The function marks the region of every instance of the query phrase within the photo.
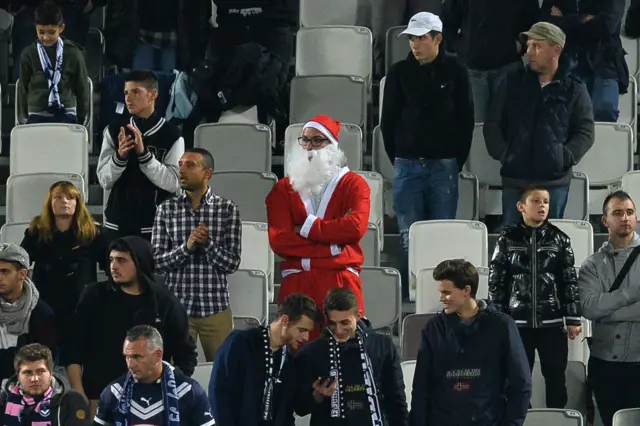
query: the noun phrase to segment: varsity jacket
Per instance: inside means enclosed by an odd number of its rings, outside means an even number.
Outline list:
[[[103,188],[111,191],[105,212],[104,227],[124,235],[151,234],[157,205],[179,190],[178,169],[178,162],[184,151],[184,142],[178,129],[154,112],[152,116],[146,119],[134,116],[116,125],[108,125],[104,132],[102,146],[97,169],[98,180]],[[127,124],[131,124],[143,134],[144,153],[138,155],[132,149],[126,159],[118,156],[118,135],[122,126],[127,131]]]

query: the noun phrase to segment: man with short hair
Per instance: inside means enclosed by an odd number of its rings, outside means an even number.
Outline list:
[[[155,111],[155,102],[158,96],[158,78],[152,71],[131,71],[125,78],[125,100],[127,109],[131,117],[120,123],[111,124],[105,129],[97,169],[98,180],[103,188],[111,191],[105,211],[105,219],[104,226],[110,236],[109,240],[130,235],[138,235],[150,240],[153,222],[157,206],[179,190],[177,163],[184,151],[184,141],[178,128],[166,122],[161,113]]]
[[[88,426],[92,424],[89,412],[89,405],[83,395],[69,388],[65,383],[64,379],[53,372],[53,360],[51,351],[44,345],[34,343],[22,347],[17,352],[14,361],[16,375],[8,380],[0,395],[0,423],[4,426],[39,425],[62,426]]]
[[[607,196],[603,204],[602,222],[608,231],[608,241],[595,253],[587,258],[581,268],[578,278],[580,299],[584,317],[592,321],[592,341],[588,366],[589,377],[600,416],[605,426],[611,426],[613,417],[618,410],[640,407],[640,395],[635,391],[640,377],[640,276],[640,263],[636,258],[640,250],[640,237],[635,231],[637,224],[637,215],[635,203],[625,191],[617,191]],[[622,274],[624,267],[628,268],[626,274]]]
[[[149,325],[138,325],[127,332],[122,350],[128,370],[127,374],[114,381],[105,388],[100,397],[100,403],[94,419],[94,425],[156,425],[179,426],[211,426],[216,424],[211,411],[205,390],[193,379],[186,376],[164,360],[163,352],[164,344],[160,331]]]
[[[291,293],[301,293],[309,295],[320,307],[328,290],[337,287],[350,288],[357,296],[360,310],[364,312],[364,300],[362,294],[362,284],[359,276],[364,258],[360,243],[368,228],[370,208],[370,189],[365,179],[347,168],[345,155],[339,146],[339,134],[341,123],[325,115],[317,115],[304,125],[298,146],[293,147],[291,154],[287,156],[286,165],[288,176],[278,181],[266,199],[270,243],[274,252],[284,258],[281,267],[283,278],[279,295],[280,302]],[[317,328],[311,336],[312,340],[320,334]]]
[[[217,353],[211,375],[208,393],[213,415],[221,425],[236,426],[254,425],[285,426],[293,425],[293,402],[295,391],[293,360],[293,352],[308,341],[310,332],[319,320],[320,314],[313,300],[307,296],[298,293],[290,295],[279,305],[276,318],[269,326],[250,329],[233,331],[225,341]]]
[[[39,343],[47,346],[52,352],[57,349],[58,342],[53,311],[47,303],[40,299],[38,290],[32,281],[28,278],[30,263],[28,253],[21,247],[15,244],[2,243],[0,247],[0,381],[15,374],[14,358],[19,348],[30,343]]]
[[[213,361],[216,352],[233,328],[233,322],[229,299],[228,276],[238,269],[241,259],[241,241],[242,227],[239,210],[236,204],[215,194],[208,183],[214,171],[214,160],[210,152],[201,148],[189,148],[179,160],[179,178],[183,193],[167,200],[159,206],[154,224],[152,242],[159,273],[167,274],[166,284],[186,309],[189,319],[190,334],[196,342],[200,338],[206,361]]]
[[[296,370],[298,387],[296,392],[295,411],[300,416],[311,415],[311,424],[326,426],[408,426],[408,416],[403,375],[398,354],[391,337],[374,332],[363,317],[355,294],[349,288],[334,288],[327,293],[323,306],[328,326],[320,338],[304,346],[296,357]]]
[[[493,100],[483,129],[487,150],[490,156],[501,162],[503,225],[518,223],[520,216],[516,206],[523,189],[533,185],[548,190],[551,199],[549,219],[563,218],[568,196],[573,167],[581,160],[594,143],[594,124],[592,107],[587,88],[573,73],[573,63],[565,56],[561,56],[566,40],[564,32],[555,25],[545,22],[538,22],[522,35],[527,47],[528,67],[509,75]]]
[[[479,278],[476,268],[470,263],[462,259],[442,261],[433,272],[444,308],[443,312],[430,320],[423,330],[414,374],[410,416],[410,426],[455,425],[494,426],[498,425],[521,426],[525,420],[531,397],[531,377],[528,363],[521,339],[514,321],[506,314],[499,312],[482,300],[476,300]]]

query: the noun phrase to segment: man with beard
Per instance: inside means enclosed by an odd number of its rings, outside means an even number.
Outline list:
[[[292,426],[294,422],[293,416],[294,380],[293,357],[289,349],[295,350],[309,339],[309,334],[320,315],[312,299],[302,294],[292,294],[286,297],[278,309],[277,317],[269,326],[232,332],[217,352],[209,384],[209,398],[213,416],[221,425],[230,426],[259,425],[264,426]]]
[[[351,290],[344,288],[335,288],[328,292],[324,301],[323,308],[328,325],[320,338],[302,348],[296,358],[297,389],[295,403],[295,411],[299,416],[311,415],[311,426],[408,426],[408,415],[403,375],[398,354],[391,337],[374,332],[369,326],[358,307],[359,302]]]
[[[303,126],[303,132],[287,161],[288,177],[279,181],[266,199],[270,243],[274,252],[284,258],[281,267],[283,279],[280,291],[280,302],[289,294],[299,292],[310,296],[317,305],[321,305],[328,290],[337,287],[344,287],[353,291],[357,298],[360,311],[365,311],[359,275],[364,258],[360,242],[367,230],[370,210],[370,189],[365,180],[347,168],[344,152],[338,146],[340,123],[325,115],[318,115]],[[315,331],[310,339],[318,336],[319,332]]]

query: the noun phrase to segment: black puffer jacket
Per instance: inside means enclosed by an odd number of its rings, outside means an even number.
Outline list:
[[[491,270],[489,280],[489,296],[498,309],[511,315],[519,327],[554,327],[563,326],[563,317],[569,325],[581,325],[581,317],[576,273],[574,267],[574,255],[569,237],[551,223],[546,222],[538,228],[531,228],[522,223],[505,229],[498,239],[490,266]]]

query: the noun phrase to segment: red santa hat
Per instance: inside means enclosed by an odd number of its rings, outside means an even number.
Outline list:
[[[314,117],[303,126],[303,130],[309,128],[313,128],[318,130],[324,134],[333,144],[338,144],[338,136],[341,126],[340,121],[334,120],[330,117],[326,115],[319,114]]]

